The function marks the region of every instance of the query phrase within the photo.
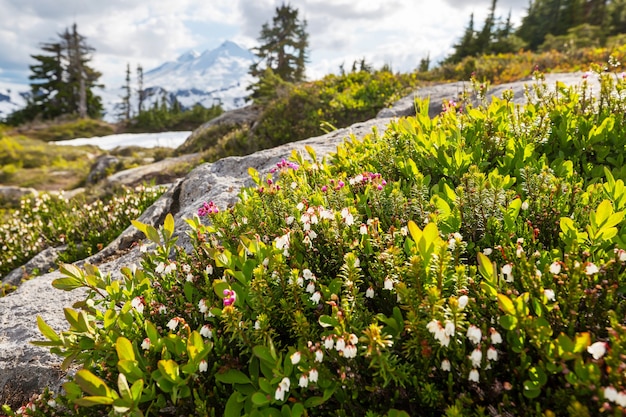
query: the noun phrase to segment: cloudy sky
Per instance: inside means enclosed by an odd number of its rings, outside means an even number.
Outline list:
[[[95,49],[92,66],[103,73],[102,81],[108,88],[122,85],[127,62],[133,67],[140,63],[146,71],[173,59],[192,48],[200,52],[217,47],[225,40],[232,40],[246,47],[254,47],[263,23],[270,21],[280,0],[0,0],[0,81],[28,83],[30,55],[39,53],[41,42],[58,41],[58,34],[76,22],[79,31]],[[417,67],[420,60],[428,55],[436,63],[451,52],[451,47],[460,37],[469,20],[470,13],[474,13],[476,25],[480,29],[492,0],[290,0],[289,4],[298,9],[301,17],[308,21],[310,52],[307,74],[312,80],[337,70],[343,62],[348,68],[354,61],[363,58],[377,67],[387,63],[396,71],[411,71]],[[505,18],[511,10],[514,23],[518,23],[528,7],[528,0],[498,0],[496,15]]]

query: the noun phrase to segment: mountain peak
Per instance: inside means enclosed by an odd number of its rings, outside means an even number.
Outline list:
[[[200,56],[200,55],[201,54],[194,50],[189,50],[177,58],[177,62],[186,62],[191,61],[195,59]]]

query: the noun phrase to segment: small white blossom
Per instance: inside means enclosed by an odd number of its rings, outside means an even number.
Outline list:
[[[201,299],[198,304],[198,306],[200,313],[204,314],[205,313],[208,311],[208,306],[207,308],[206,301],[203,299]]]
[[[256,320],[254,325],[254,329],[256,330],[260,330],[261,328],[261,324],[259,320]]]
[[[487,350],[487,359],[493,361],[497,361],[498,359],[498,353],[496,349],[492,346]]]
[[[310,298],[310,300],[314,302],[315,304],[319,304],[319,303],[321,299],[321,293],[318,291],[316,291]]]
[[[315,275],[307,268],[302,271],[302,276],[303,274],[304,279],[309,280],[315,280]]]
[[[386,290],[390,290],[389,291],[393,290],[393,282],[390,278],[386,277],[384,281],[384,287],[382,287]]]
[[[315,361],[321,363],[323,360],[323,355],[324,355],[322,351],[320,350],[316,350],[315,353]]]
[[[317,382],[318,378],[318,371],[314,368],[309,371],[309,381],[314,383]]]
[[[341,215],[344,220],[345,224],[348,226],[350,226],[354,224],[354,218],[352,214],[350,212],[348,208],[343,208],[341,212]]]
[[[444,331],[447,336],[453,336],[455,332],[455,326],[453,322],[448,320],[445,324]]]
[[[299,363],[301,359],[301,355],[300,352],[297,351],[291,355],[290,358],[292,364],[294,364],[294,365]]]
[[[599,272],[599,268],[594,264],[590,262],[591,263],[588,263],[585,269],[586,276],[587,275],[593,275]]]
[[[205,269],[205,271],[207,274],[208,275],[212,275],[213,273],[213,267],[212,265],[208,265]]]
[[[365,297],[368,298],[374,298],[374,290],[371,286],[366,290],[365,295]]]
[[[617,404],[623,408],[626,408],[626,393],[622,392],[619,392],[616,397],[615,402]]]
[[[290,216],[286,218],[286,223],[287,225],[291,225],[294,221],[295,220],[294,216]]]
[[[502,343],[502,338],[499,332],[498,333],[495,329],[491,328],[490,330],[491,336],[491,340],[494,345]]]
[[[304,204],[301,202],[297,204],[296,208],[300,211],[302,211],[304,208]]]
[[[202,372],[206,372],[208,369],[208,364],[206,360],[202,359],[200,362],[199,367],[199,371]]]
[[[521,206],[521,209],[525,211],[528,210],[529,206],[529,205],[528,201],[524,201]]]
[[[299,379],[299,387],[304,388],[306,388],[308,385],[308,378],[306,374],[302,374]]]
[[[178,318],[174,318],[170,320],[167,325],[168,328],[173,331],[176,330],[177,327],[179,322]]]
[[[467,336],[470,340],[470,341],[476,345],[476,344],[480,343],[482,337],[482,333],[480,329],[474,325],[470,325],[467,331]]]
[[[275,396],[274,397],[276,401],[284,401],[285,395],[285,390],[283,389],[281,385],[279,385],[276,390],[275,392]]]
[[[616,402],[617,396],[618,394],[617,390],[613,387],[606,387],[604,390],[604,395],[605,399],[612,402]]]
[[[332,349],[334,344],[334,340],[332,336],[330,335],[324,339],[324,347],[329,350],[330,349]]]
[[[351,344],[348,344],[343,351],[344,357],[347,358],[355,358],[357,354],[357,347]]]
[[[483,249],[483,254],[487,256],[490,256],[492,254],[493,250],[492,248],[487,248]]]
[[[335,349],[338,351],[342,351],[344,350],[346,345],[345,342],[344,338],[339,338],[336,343],[335,345]]]
[[[161,304],[158,309],[158,312],[161,314],[165,314],[167,313],[167,309],[166,306]]]
[[[145,338],[142,343],[141,346],[141,348],[145,350],[149,350],[151,345],[151,342],[149,338]]]
[[[505,264],[501,269],[502,273],[504,276],[505,281],[510,282],[514,281],[513,280],[512,273],[512,265],[510,264]]]
[[[606,346],[607,346],[605,342],[598,341],[587,347],[587,351],[592,355],[595,360],[597,360],[601,358],[605,355],[606,351]]]
[[[441,368],[443,371],[450,372],[451,370],[451,364],[449,360],[448,359],[444,359],[441,364]]]
[[[555,261],[550,265],[549,269],[550,273],[551,273],[555,275],[559,274],[561,270],[561,266],[560,262],[556,261]]]
[[[164,272],[165,268],[165,264],[162,262],[160,262],[155,269],[155,272],[159,274],[162,274]]]
[[[474,368],[478,368],[481,366],[482,356],[482,351],[478,348],[477,348],[470,354],[470,359]]]
[[[367,225],[363,224],[362,223],[359,229],[359,233],[362,235],[367,235],[368,232]]]
[[[131,300],[131,305],[139,314],[143,314],[144,309],[144,305],[143,298],[138,296],[138,297],[133,298],[132,302]]]
[[[468,376],[468,380],[474,382],[479,382],[479,373],[477,369],[472,369],[469,374]]]
[[[313,281],[309,281],[308,285],[307,283],[306,291],[309,293],[313,294],[315,291],[315,283]]]
[[[171,262],[164,268],[163,273],[166,275],[176,270],[176,264],[173,262]]]
[[[467,305],[469,301],[469,297],[467,295],[463,295],[458,298],[458,305],[461,310],[463,310]]]
[[[554,290],[550,289],[544,289],[544,294],[547,300],[551,301],[555,301],[555,294]]]
[[[441,326],[438,320],[434,319],[430,321],[426,326],[430,333],[431,333],[435,334],[441,327]]]
[[[211,339],[212,337],[212,331],[211,327],[207,324],[208,325],[203,325],[203,326],[200,331],[200,335],[206,338]]]

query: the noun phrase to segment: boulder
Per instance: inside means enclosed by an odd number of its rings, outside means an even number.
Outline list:
[[[113,166],[120,162],[119,158],[114,156],[105,154],[98,157],[92,166],[86,180],[87,185],[91,185],[95,184],[107,176],[107,171]]]
[[[37,190],[30,188],[25,188],[13,186],[4,186],[0,185],[0,204],[19,205],[21,199],[26,196],[37,196],[38,194]]]

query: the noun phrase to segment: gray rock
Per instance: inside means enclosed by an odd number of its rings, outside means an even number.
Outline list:
[[[11,205],[18,205],[23,197],[31,195],[36,197],[38,194],[37,190],[30,188],[24,188],[13,186],[4,186],[0,185],[0,203],[7,203]]]
[[[36,255],[25,264],[23,266],[16,268],[1,279],[2,283],[8,285],[19,286],[23,278],[29,276],[38,271],[41,273],[46,273],[53,269],[56,269],[59,255],[66,250],[67,246],[65,245],[58,247],[53,247],[47,248]]]
[[[124,185],[130,187],[153,181],[157,184],[169,183],[173,180],[177,179],[186,175],[193,165],[197,163],[201,156],[197,154],[189,154],[171,158],[167,158],[157,162],[118,172],[106,178],[105,182],[107,186]]]
[[[119,163],[119,159],[117,157],[110,155],[102,155],[97,158],[95,162],[92,166],[86,180],[87,185],[92,185],[107,177],[107,170],[113,166]]]

